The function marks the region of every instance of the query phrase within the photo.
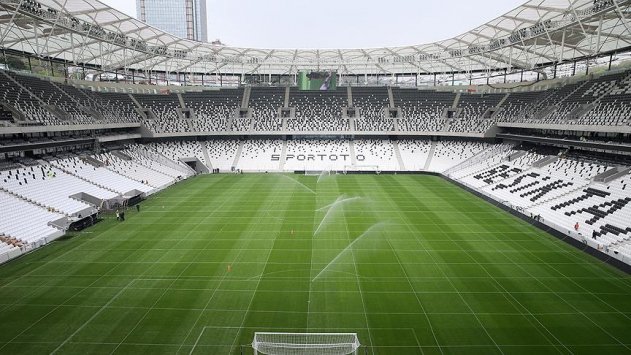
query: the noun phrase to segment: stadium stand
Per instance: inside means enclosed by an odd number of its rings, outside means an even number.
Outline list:
[[[404,88],[393,88],[393,95],[396,107],[401,108],[402,116],[398,121],[400,131],[443,131],[445,124],[444,115],[446,109],[450,108],[454,101],[456,95],[452,92],[442,92]]]
[[[151,111],[152,117],[159,121],[163,121],[176,120],[180,118],[178,111],[180,107],[178,99],[174,94],[164,95],[154,95],[142,94],[140,95],[133,95],[136,99],[142,106],[142,107]]]
[[[117,154],[111,153],[102,153],[95,156],[96,159],[105,163],[106,168],[131,179],[153,187],[154,191],[172,184],[177,179],[173,176],[164,174],[141,164],[147,160],[135,161],[130,157],[120,153]],[[121,158],[122,156],[126,158]]]
[[[490,145],[486,143],[450,141],[440,141],[436,143],[435,149],[430,164],[426,170],[437,172],[442,172],[466,160],[479,153]]]
[[[74,175],[95,185],[115,192],[121,195],[125,195],[132,190],[137,190],[146,193],[152,192],[153,188],[143,183],[141,183],[114,172],[104,167],[104,164],[95,159],[90,159],[86,157],[72,157],[70,158],[56,160],[51,162],[52,165],[62,168],[67,172]]]
[[[360,167],[366,167],[381,171],[393,171],[400,170],[400,168],[396,158],[393,145],[391,141],[386,139],[382,140],[374,139],[368,140],[356,140],[354,143],[354,148],[356,155],[355,159],[362,161],[357,161],[356,165]]]
[[[458,106],[458,116],[449,123],[449,130],[453,132],[484,132],[490,128],[495,122],[491,119],[491,110],[497,107],[501,100],[504,98],[505,94],[463,94],[460,98]]]
[[[128,94],[103,92],[95,92],[93,91],[80,89],[79,91],[86,96],[90,98],[92,102],[97,105],[92,107],[99,111],[106,122],[121,123],[135,123],[141,121],[141,117],[137,111],[137,107]]]
[[[160,155],[142,145],[135,144],[128,147],[129,148],[123,151],[135,162],[159,173],[179,180],[180,179],[193,175],[195,173],[184,164],[175,162]]]
[[[611,75],[611,80],[616,79],[616,82],[608,92],[604,93],[601,91],[594,91],[591,95],[598,98],[586,114],[572,122],[575,124],[590,125],[617,126],[629,125],[631,118],[631,74],[627,73],[620,73],[616,75]]]
[[[617,79],[616,75],[604,75],[598,78],[584,82],[576,86],[577,88],[555,105],[551,107],[554,109],[541,118],[546,122],[556,122],[554,123],[566,122],[569,120],[576,120],[583,111],[587,110],[590,104],[600,97],[609,92],[616,83]],[[568,92],[567,87],[564,92]]]
[[[238,164],[235,168],[248,172],[260,172],[279,171],[279,160],[273,159],[273,155],[277,155],[279,158],[282,153],[283,141],[281,140],[259,140],[246,140],[243,142],[243,146],[240,158],[238,160]]]
[[[63,218],[63,215],[26,201],[20,198],[0,190],[0,213],[4,218],[0,219],[0,252],[0,261],[6,261],[2,259],[2,255],[13,252],[15,248],[21,248],[34,243],[36,244],[46,238],[53,238],[61,236],[65,232],[48,224],[51,222]]]
[[[294,171],[298,170],[307,171],[340,171],[344,170],[346,166],[352,165],[352,161],[348,141],[342,140],[317,139],[313,140],[301,139],[295,140],[287,141],[286,155],[286,159],[283,170],[288,171]],[[309,155],[314,156],[311,160]]]
[[[82,124],[94,122],[95,118],[81,110],[81,108],[75,100],[51,82],[46,80],[24,75],[18,75],[9,71],[6,74],[13,77],[14,80],[19,81],[20,85],[26,89],[40,100],[47,106],[49,110],[56,113],[57,117],[69,123],[75,123]]]
[[[23,114],[27,122],[44,125],[49,125],[62,124],[62,121],[60,120],[48,110],[22,85],[16,85],[10,78],[12,77],[21,82],[21,78],[11,72],[1,71],[2,75],[0,75],[0,92],[2,95],[2,99],[5,104],[9,104]]]
[[[359,113],[359,118],[355,120],[356,130],[361,131],[372,131],[381,132],[394,130],[394,121],[390,119],[385,119],[386,115],[385,113],[389,106],[389,100],[387,88],[383,87],[359,87],[353,89],[353,107],[357,108]]]
[[[237,140],[212,140],[207,142],[206,143],[206,148],[208,152],[211,166],[215,169],[219,169],[222,172],[232,171],[234,167],[234,161],[241,143]]]
[[[424,170],[431,150],[432,144],[429,140],[398,140],[398,145],[403,162],[404,161],[406,169],[412,171],[420,171]]]
[[[562,233],[567,234],[605,252],[626,257],[631,256],[629,248],[631,233],[631,178],[628,167],[610,166],[607,162],[593,159],[590,154],[572,153],[551,149],[536,149],[523,150],[515,148],[451,173],[450,177],[485,194],[490,197],[546,224]],[[609,182],[596,181],[596,177],[608,171],[627,171],[623,175]]]
[[[535,105],[544,98],[548,94],[547,91],[542,92],[534,91],[526,91],[524,92],[520,92],[510,93],[508,97],[495,117],[496,121],[507,121],[516,120],[520,117],[525,117],[529,108]]]
[[[284,106],[284,98],[285,92],[284,88],[278,87],[255,87],[251,89],[249,103],[254,121],[254,131],[280,131],[282,128],[282,120],[279,116],[279,110]]]
[[[287,126],[288,130],[297,131],[348,131],[349,127],[348,120],[342,118],[342,108],[348,106],[345,87],[337,90],[324,92],[316,91],[299,91],[292,88],[290,91],[290,107],[295,107],[295,118],[287,120]]]
[[[131,144],[96,154],[87,152],[34,159],[0,160],[0,188],[12,198],[58,216],[75,218],[93,213],[100,207],[98,201],[120,201],[125,196],[151,194],[196,173],[184,160],[194,159],[209,170],[273,172],[280,171],[424,171],[444,174],[490,197],[528,214],[539,216],[560,231],[577,222],[584,226],[580,233],[601,244],[627,254],[631,244],[628,240],[629,174],[608,182],[596,182],[595,178],[609,171],[631,165],[626,161],[608,161],[602,155],[533,146],[521,147],[473,140],[370,137],[366,139],[299,137],[268,138],[234,137],[221,137],[204,141],[177,140],[144,144]],[[222,89],[166,95],[113,93],[87,90],[30,76],[0,71],[0,90],[4,103],[0,117],[8,124],[62,125],[96,123],[142,123],[155,134],[175,134],[237,132],[313,131],[323,133],[356,130],[377,135],[397,129],[405,132],[467,134],[483,134],[497,122],[544,123],[625,127],[631,122],[631,74],[627,71],[614,72],[543,90],[477,94],[443,91],[377,87],[340,88],[329,92],[289,90],[288,107],[296,114],[285,118],[279,116],[285,103],[286,87],[252,87],[244,103],[245,89]],[[76,136],[5,137],[0,146],[56,143]],[[16,236],[0,228],[6,240],[2,240],[2,250],[15,250]],[[582,137],[574,139],[583,143],[596,142],[609,144],[607,136],[592,140]],[[351,100],[358,117],[346,118],[344,112]],[[104,131],[101,137],[114,136],[121,133]],[[625,147],[623,137],[618,146]],[[390,113],[401,114],[390,119]],[[552,138],[556,132],[545,132]]]
[[[229,120],[237,116],[237,113],[240,106],[243,94],[243,89],[226,89],[222,90],[183,93],[182,96],[187,108],[192,110],[192,115],[195,119],[192,123],[193,131],[203,132],[220,131],[226,131],[229,129],[228,124]]]
[[[0,175],[0,186],[7,191],[24,198],[69,216],[87,215],[94,211],[95,207],[70,196],[79,193],[87,193],[101,199],[108,199],[115,198],[116,194],[112,192],[88,183],[69,174],[64,173],[61,169],[52,166],[38,165],[15,170],[3,171]]]
[[[188,169],[181,163],[181,159],[192,158],[196,158],[208,167],[208,164],[202,150],[201,143],[188,141],[174,141],[176,142],[158,143],[151,143],[145,147],[175,162],[178,162],[183,168]]]

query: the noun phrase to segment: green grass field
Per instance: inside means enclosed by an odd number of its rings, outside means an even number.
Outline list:
[[[0,354],[66,353],[233,354],[245,353],[255,331],[302,332],[357,332],[365,354],[568,354],[631,354],[631,277],[575,249],[440,178],[432,176],[355,175],[319,177],[288,175],[205,175],[183,182],[143,202],[141,213],[130,210],[124,223],[109,218],[96,226],[0,267]]]

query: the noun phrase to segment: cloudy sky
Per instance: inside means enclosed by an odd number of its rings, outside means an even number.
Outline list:
[[[209,40],[220,39],[223,43],[236,46],[278,48],[341,48],[391,46],[427,43],[452,37],[472,29],[526,2],[526,0],[443,0],[439,1],[419,0],[316,0],[207,0]],[[136,16],[135,0],[100,0],[105,3],[132,16]]]

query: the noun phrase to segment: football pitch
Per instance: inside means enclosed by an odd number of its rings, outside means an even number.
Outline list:
[[[350,175],[318,176],[255,174],[251,175],[204,175],[185,181],[143,201],[140,213],[131,208],[122,223],[108,216],[103,222],[0,267],[0,353],[5,354],[243,354],[253,353],[248,347],[255,331],[280,332],[356,332],[362,345],[360,354],[631,354],[631,277],[541,231],[439,177],[419,175]]]

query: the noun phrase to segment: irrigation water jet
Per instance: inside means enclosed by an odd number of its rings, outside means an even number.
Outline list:
[[[377,229],[386,225],[386,222],[380,222],[373,225],[367,229],[359,236],[354,240],[344,249],[322,269],[311,281],[312,283],[317,279],[332,265],[343,255],[353,247],[355,243],[371,235],[373,231]]]
[[[316,210],[316,211],[320,211],[327,210],[324,216],[316,229],[313,234],[314,236],[317,235],[321,228],[330,218],[337,209],[344,204],[363,199],[361,197],[357,197],[347,198],[343,195],[337,198],[334,202],[328,205]]]
[[[320,181],[326,177],[332,176],[331,175],[330,171],[326,170],[324,170],[319,174],[316,184],[320,183]]]
[[[282,176],[288,179],[297,184],[298,184],[309,191],[314,194],[316,194],[316,192],[312,189],[295,179],[292,178],[284,174],[280,176]]]

